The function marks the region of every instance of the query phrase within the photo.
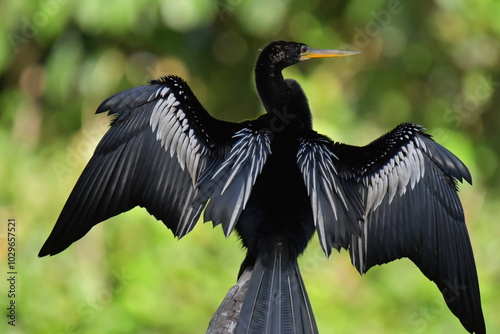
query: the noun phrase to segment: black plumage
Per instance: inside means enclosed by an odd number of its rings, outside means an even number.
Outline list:
[[[281,70],[309,58],[351,55],[356,52],[311,49],[304,44],[280,41],[272,43],[262,50],[255,67],[256,85],[266,113],[255,120],[238,123],[226,122],[211,118],[182,79],[171,76],[152,81],[150,85],[130,89],[108,98],[97,108],[97,113],[108,111],[114,118],[111,125],[71,193],[52,232],[40,251],[40,256],[57,254],[82,237],[97,223],[137,206],[142,206],[180,237],[191,231],[203,211],[205,220],[221,225],[226,235],[236,230],[248,252],[239,272],[253,267],[253,273],[235,333],[317,333],[317,328],[297,262],[315,231],[327,256],[332,248],[349,250],[353,264],[362,275],[373,266],[404,257],[411,259],[427,277],[436,283],[449,307],[470,333],[486,333],[481,307],[475,263],[456,186],[457,181],[471,182],[469,171],[460,160],[430,137],[421,126],[405,123],[364,147],[356,147],[334,142],[312,130],[312,118],[306,97],[297,81],[283,78]]]

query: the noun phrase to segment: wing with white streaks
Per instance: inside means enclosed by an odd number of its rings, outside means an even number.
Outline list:
[[[71,193],[51,234],[40,252],[40,256],[57,254],[87,233],[94,225],[113,216],[137,206],[142,206],[173,231],[180,238],[193,228],[206,202],[192,203],[198,192],[197,184],[201,173],[210,175],[224,159],[230,148],[231,137],[242,126],[213,119],[200,104],[185,82],[179,78],[171,76],[154,82],[150,85],[134,88],[117,94],[104,101],[98,108],[97,113],[108,111],[115,117],[110,128],[98,145],[95,152]]]
[[[200,181],[199,186],[200,190],[198,200],[202,202],[206,201],[207,197],[211,197],[205,212],[205,221],[213,221],[214,225],[222,224],[226,237],[230,234],[234,227],[250,196],[252,188],[266,161],[271,152],[270,144],[271,140],[270,134],[268,130],[252,130],[244,127],[233,136],[234,142],[229,153],[226,158],[213,173],[204,175]],[[199,202],[195,200],[195,205]]]
[[[347,249],[351,235],[357,235],[357,218],[361,216],[361,202],[358,194],[343,187],[342,182],[337,173],[335,165],[339,160],[332,150],[333,143],[328,138],[315,133],[310,133],[308,137],[299,138],[299,147],[297,155],[297,163],[301,171],[310,198],[314,222],[321,245],[326,255],[330,254],[332,247],[338,250],[342,247]],[[347,196],[349,196],[350,202],[356,205],[347,205]]]
[[[339,158],[336,166],[340,177],[358,189],[363,201],[363,218],[357,223],[361,234],[352,236],[349,246],[352,262],[361,274],[373,266],[404,257],[411,259],[430,280],[434,281],[442,293],[450,309],[470,332],[485,333],[476,268],[462,208],[457,192],[456,182],[465,180],[471,183],[471,177],[466,167],[457,157],[430,138],[419,125],[403,124],[365,147],[357,147],[340,144],[334,144],[333,153]]]

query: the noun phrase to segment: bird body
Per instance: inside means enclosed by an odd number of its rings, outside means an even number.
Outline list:
[[[405,123],[366,146],[358,147],[337,143],[313,130],[311,113],[306,96],[295,80],[283,78],[282,69],[309,58],[352,55],[354,51],[316,50],[300,43],[277,41],[262,50],[255,68],[256,86],[266,112],[255,120],[236,123],[217,120],[209,115],[182,79],[170,76],[110,97],[99,106],[97,112],[109,111],[115,118],[74,188],[50,236],[40,251],[40,256],[57,254],[87,233],[95,224],[137,206],[142,206],[180,237],[191,231],[203,211],[205,220],[221,225],[226,236],[236,230],[248,252],[239,271],[253,270],[235,333],[314,333],[318,331],[297,262],[315,232],[326,255],[330,254],[332,248],[349,250],[353,264],[362,274],[375,265],[406,257],[413,261],[427,277],[436,283],[449,307],[470,333],[486,333],[481,307],[475,264],[456,187],[456,181],[472,181],[467,168],[457,157],[431,139],[420,125]],[[466,287],[464,291],[451,290],[450,286]]]

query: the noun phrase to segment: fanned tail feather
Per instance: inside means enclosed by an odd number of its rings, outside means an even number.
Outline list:
[[[317,327],[304,284],[296,261],[286,261],[280,253],[276,253],[272,264],[265,266],[259,258],[254,267],[249,287],[244,300],[235,333],[240,334],[275,334],[286,333],[307,334],[318,333]]]

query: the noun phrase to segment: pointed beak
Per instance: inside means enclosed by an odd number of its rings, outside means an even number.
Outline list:
[[[316,49],[308,48],[307,51],[303,52],[300,56],[301,61],[310,59],[314,58],[333,57],[340,57],[354,55],[360,53],[359,51],[336,50],[328,50]]]

